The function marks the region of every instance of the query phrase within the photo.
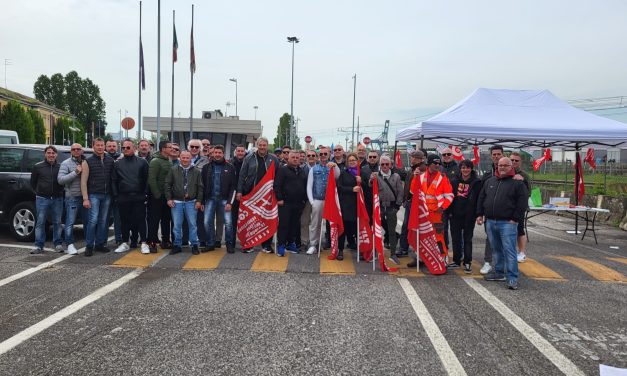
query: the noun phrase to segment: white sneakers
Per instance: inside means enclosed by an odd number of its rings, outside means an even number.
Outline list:
[[[146,254],[150,253],[150,248],[147,243],[143,242],[141,244],[141,252],[142,254]]]
[[[317,248],[313,246],[312,246],[307,250],[306,254],[311,255],[315,254],[316,252],[317,254]]]
[[[524,263],[526,260],[526,256],[524,252],[519,252],[517,255],[517,259],[518,263]]]
[[[131,249],[130,248],[129,245],[123,242],[113,251],[116,253],[122,253],[126,252]]]
[[[488,274],[492,269],[492,268],[490,264],[491,263],[485,262],[482,268],[480,269],[480,273],[483,275]]]
[[[71,244],[67,246],[67,254],[71,255],[75,255],[78,254],[78,250],[75,248],[74,244]]]

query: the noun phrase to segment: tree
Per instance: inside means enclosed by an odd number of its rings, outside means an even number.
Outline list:
[[[41,75],[34,84],[34,91],[36,99],[70,113],[79,121],[83,128],[91,131],[93,122],[95,126],[94,132],[96,135],[105,133],[106,121],[104,120],[106,115],[105,109],[106,105],[100,94],[99,87],[92,81],[88,78],[82,79],[76,71],[71,71],[64,76],[59,73],[52,75],[49,79],[46,75]]]
[[[41,115],[38,111],[29,108],[28,113],[33,123],[34,127],[34,135],[35,143],[42,144],[46,143],[46,132],[43,119]]]
[[[291,126],[294,142],[292,143],[289,142],[289,134],[288,130],[290,129],[290,113],[284,113],[279,120],[279,124],[277,130],[277,135],[274,139],[274,144],[276,148],[281,147],[285,145],[290,145],[296,148],[300,148],[300,141],[296,133],[296,128]]]
[[[21,143],[35,143],[35,129],[33,121],[24,108],[19,104],[13,101],[9,101],[7,105],[3,106],[0,112],[0,129],[12,130],[17,132]]]
[[[65,117],[60,117],[62,118],[57,119],[56,123],[54,127],[54,143],[58,145],[68,145],[74,142],[84,144],[85,138],[85,134],[83,126],[77,121],[73,119]]]

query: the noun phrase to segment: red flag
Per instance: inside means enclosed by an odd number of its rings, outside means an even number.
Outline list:
[[[460,147],[458,146],[451,146],[450,149],[452,150],[453,158],[456,160],[460,161],[465,159],[462,151]]]
[[[370,222],[365,203],[363,192],[357,192],[357,216],[359,223],[357,231],[359,251],[365,261],[369,263],[372,259],[373,236],[372,229],[370,226]]]
[[[428,219],[428,211],[425,196],[417,183],[414,188],[408,225],[408,242],[413,248],[417,252],[417,256],[424,262],[431,273],[437,275],[446,273],[446,266],[444,262],[444,256],[440,253],[437,242],[435,231],[431,223]],[[419,231],[419,243],[416,235],[416,231]]]
[[[331,255],[327,257],[332,261],[336,258],[338,251],[338,237],[344,232],[343,221],[339,202],[339,198],[337,193],[334,169],[331,169],[328,179],[327,188],[325,196],[325,202],[322,215],[322,218],[328,221],[330,226],[331,232],[330,236],[331,242]]]
[[[251,248],[262,243],[271,238],[276,233],[278,226],[278,210],[276,197],[273,190],[275,171],[275,165],[273,161],[268,170],[263,178],[254,188],[250,193],[242,197],[238,218],[237,235],[243,249]]]
[[[375,249],[378,255],[381,270],[393,272],[397,271],[397,268],[390,268],[386,266],[383,245],[383,231],[381,221],[380,206],[379,195],[378,180],[379,179],[375,178],[372,183],[373,199],[373,213],[374,243]]]
[[[540,167],[545,161],[549,161],[552,160],[551,150],[550,148],[546,148],[542,157],[538,159],[533,161],[533,165],[534,171],[538,171]]]
[[[177,62],[177,58],[178,42],[176,31],[175,24],[173,24],[173,62]]]
[[[479,148],[477,145],[473,145],[473,152],[474,158],[470,161],[472,161],[473,165],[477,166],[479,164],[480,160],[480,153]]]
[[[195,52],[194,47],[193,28],[193,21],[192,19],[191,38],[190,58],[190,70],[192,74],[195,73],[196,69]]]
[[[588,148],[586,155],[584,159],[584,162],[588,163],[592,169],[596,170],[596,163],[594,153],[594,149],[592,148]]]
[[[395,162],[396,168],[400,168],[399,169],[403,167],[402,164],[401,155],[400,150],[397,150],[395,154]]]
[[[580,155],[577,151],[576,156],[576,163],[575,168],[578,170],[579,180],[578,182],[575,182],[575,195],[578,195],[578,202],[581,203],[583,196],[585,192],[585,188],[583,174],[583,169],[582,162],[580,156]]]

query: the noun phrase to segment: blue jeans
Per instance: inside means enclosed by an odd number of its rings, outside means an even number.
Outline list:
[[[62,244],[62,232],[61,221],[63,206],[63,197],[51,198],[36,196],[36,216],[37,214],[35,229],[35,246],[38,248],[43,248],[46,238],[46,222],[47,218],[50,218],[53,225],[53,242],[55,246]]]
[[[511,282],[516,282],[519,275],[516,246],[517,242],[517,223],[513,223],[507,220],[497,220],[487,219],[486,224],[487,235],[492,249],[492,256],[496,275],[500,276],[505,274],[505,267],[507,270],[507,280]]]
[[[108,209],[111,203],[111,197],[107,194],[89,194],[88,197],[90,201],[91,207],[89,210],[89,218],[87,228],[85,235],[86,241],[86,247],[102,246],[106,245],[109,225]]]
[[[74,243],[73,227],[76,222],[77,215],[80,213],[84,226],[86,226],[87,217],[85,214],[85,210],[82,205],[82,196],[70,196],[65,198],[65,221],[64,236],[66,244],[69,245]]]
[[[196,223],[197,215],[197,211],[195,208],[195,201],[187,201],[185,202],[175,202],[175,207],[171,209],[174,238],[174,246],[181,247],[182,243],[182,228],[184,215],[187,220],[188,228],[188,238],[192,246],[199,246],[199,240],[197,234],[197,227]]]
[[[205,202],[204,225],[207,238],[207,245],[212,246],[215,241],[215,222],[216,210],[223,215],[225,228],[225,236],[226,244],[229,245],[234,246],[235,242],[232,221],[231,211],[226,211],[225,208],[227,201],[218,199],[209,199]]]

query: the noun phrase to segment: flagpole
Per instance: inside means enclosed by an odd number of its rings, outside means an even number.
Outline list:
[[[419,252],[420,244],[419,235],[420,229],[419,231],[420,225],[420,223],[416,229],[416,258],[417,256],[416,264],[416,268],[417,272],[419,272],[420,260]]]
[[[359,233],[360,229],[359,224],[359,216],[358,214],[356,223],[357,227],[357,232],[356,236],[357,250],[356,249],[357,257],[357,263],[361,262],[360,261],[360,256],[359,258],[360,252],[359,253],[360,246],[360,238]],[[359,200],[359,198],[356,199]],[[359,209],[358,210],[359,212]]]
[[[321,221],[320,230],[319,240],[318,251],[318,258],[320,258],[321,250],[322,234],[322,230],[324,222],[324,217]]]
[[[173,127],[174,119],[174,64],[175,61],[174,54],[175,53],[174,48],[178,46],[175,45],[176,41],[175,39],[174,39],[176,35],[175,24],[175,10],[173,10],[173,45],[172,68],[172,85],[171,91],[172,89],[171,96],[171,122],[170,137],[170,141],[174,141],[174,125]]]
[[[372,257],[373,271],[375,271],[376,258],[375,251],[376,246],[375,245],[375,231],[373,227],[372,245]],[[373,222],[374,224],[374,221]]]
[[[190,108],[190,132],[189,139],[191,140],[193,137],[193,80],[195,68],[195,56],[193,40],[193,36],[194,14],[194,4],[192,4],[192,18],[191,41],[191,59],[194,59],[189,63],[191,63],[190,67],[191,81],[191,85],[190,91],[191,89]]]
[[[157,144],[161,141],[160,125],[160,93],[161,95],[160,86],[160,28],[160,0],[158,0],[158,44],[157,48],[158,52],[157,65]]]
[[[143,59],[142,52],[143,54],[141,42],[142,18],[142,1],[140,1],[140,6],[139,29],[140,53],[139,81],[138,86],[138,138],[142,139],[141,128],[141,123],[142,119],[141,115],[142,111],[141,112],[142,104],[142,94],[141,96],[142,88],[142,72],[143,68],[141,63]]]

